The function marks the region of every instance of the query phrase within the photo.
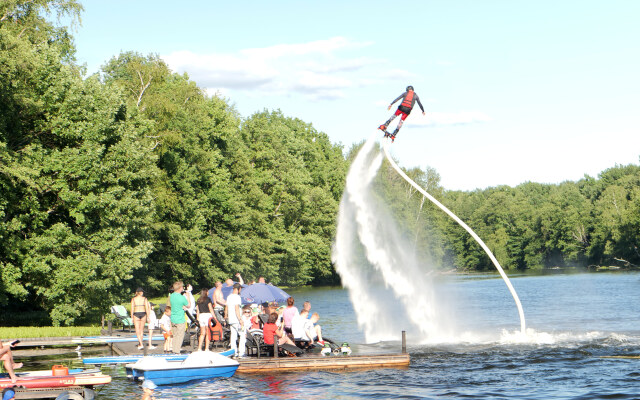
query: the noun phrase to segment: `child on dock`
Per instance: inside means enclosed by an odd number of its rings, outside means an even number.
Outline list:
[[[163,348],[164,352],[172,352],[172,343],[171,320],[171,306],[166,306],[165,311],[159,322],[160,329],[162,330],[164,338],[165,339]]]

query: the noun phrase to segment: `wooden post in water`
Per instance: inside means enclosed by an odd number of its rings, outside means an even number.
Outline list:
[[[274,352],[274,358],[277,358],[278,356],[278,338],[276,334],[274,332],[274,342],[273,346]]]
[[[406,342],[406,331],[403,330],[402,333],[402,354],[406,354],[407,353]]]

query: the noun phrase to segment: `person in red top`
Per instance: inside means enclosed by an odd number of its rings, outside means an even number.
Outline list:
[[[284,333],[284,323],[279,328],[276,324],[278,317],[277,313],[274,312],[269,315],[269,319],[263,328],[263,340],[265,344],[270,345],[274,345],[274,333],[278,338],[278,345],[289,344],[296,346],[293,341]]]
[[[413,86],[409,85],[406,89],[406,91],[399,96],[388,106],[388,110],[390,110],[394,103],[401,99],[402,101],[395,113],[382,125],[380,125],[378,129],[383,130],[385,133],[384,137],[391,137],[392,143],[403,124],[404,120],[407,118],[415,104],[417,102],[422,111],[422,114],[425,115],[424,107],[421,103],[417,94],[414,90]],[[399,115],[401,115],[401,119],[393,133],[389,134],[386,130],[390,123]]]

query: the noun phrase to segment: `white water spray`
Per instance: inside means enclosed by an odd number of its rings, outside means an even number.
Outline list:
[[[524,314],[520,300],[508,277],[491,251],[475,232],[452,212],[429,194],[405,174],[397,165],[389,154],[388,149],[388,141],[384,141],[383,148],[387,159],[392,166],[405,180],[448,215],[453,219],[469,233],[483,249],[487,254],[498,271],[508,288],[516,304],[520,318],[521,328],[521,334],[526,335],[526,328]]]
[[[415,259],[413,248],[403,239],[385,205],[379,204],[371,189],[372,183],[382,163],[383,155],[375,149],[376,140],[373,136],[364,145],[353,162],[348,173],[346,187],[340,207],[336,239],[332,254],[332,258],[345,286],[349,291],[359,324],[363,328],[367,342],[398,339],[401,328],[434,342],[447,342],[453,339],[454,334],[449,322],[445,304],[437,304],[434,286],[428,273],[429,263]],[[519,300],[502,269],[488,249],[471,229],[410,179],[393,161],[385,148],[385,154],[396,171],[415,188],[451,216],[475,237],[489,254],[516,300],[521,318],[521,330],[525,332],[524,317]]]
[[[332,253],[332,257],[344,286],[348,288],[359,324],[363,328],[367,342],[397,339],[403,329],[417,336],[440,342],[450,340],[453,330],[449,329],[445,304],[437,304],[431,277],[426,271],[431,266],[414,258],[413,241],[404,239],[387,211],[388,205],[380,204],[370,188],[383,159],[383,154],[375,149],[376,140],[372,137],[362,148],[350,167],[345,191],[340,207],[336,240]]]

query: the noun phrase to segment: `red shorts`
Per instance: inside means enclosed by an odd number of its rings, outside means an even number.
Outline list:
[[[399,109],[397,109],[397,111],[395,113],[396,116],[401,115],[401,120],[404,121],[408,116],[408,114],[404,112]]]

